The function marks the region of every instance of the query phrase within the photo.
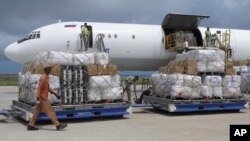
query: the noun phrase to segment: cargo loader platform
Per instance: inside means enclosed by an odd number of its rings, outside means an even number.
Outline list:
[[[70,119],[81,119],[85,118],[104,117],[122,117],[125,115],[130,114],[129,110],[130,106],[131,105],[125,102],[120,102],[118,103],[112,103],[92,104],[72,105],[53,106],[54,110],[56,113],[57,117],[59,120]],[[34,111],[34,106],[29,105],[25,103],[14,100],[11,107],[13,112],[14,111],[20,113],[18,117],[19,117],[27,121],[29,121],[32,116],[32,112]],[[45,121],[50,119],[47,116],[43,111],[38,118],[37,121]]]
[[[204,100],[172,100],[158,97],[152,96],[144,96],[143,99],[146,104],[151,104],[155,109],[159,109],[164,110],[170,112],[177,112],[175,113],[182,112],[189,112],[216,111],[239,111],[242,109],[246,109],[250,106],[249,105],[245,98],[239,99],[213,99],[208,101]]]

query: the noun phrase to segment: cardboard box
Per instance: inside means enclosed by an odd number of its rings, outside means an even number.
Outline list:
[[[105,65],[97,65],[98,73],[98,75],[108,75],[108,67]]]
[[[31,63],[33,64],[26,65],[23,69],[23,74],[24,74],[28,71],[32,73],[33,74],[43,74],[44,72],[44,64],[37,64]],[[53,65],[51,72],[51,75],[58,76],[60,76],[61,72],[61,66],[59,65]]]
[[[180,66],[166,66],[164,70],[164,73],[168,74],[177,73],[184,73],[184,67]]]
[[[98,69],[97,65],[88,65],[87,67],[88,75],[90,76],[94,76],[98,75]]]
[[[112,64],[109,64],[108,67],[108,74],[111,75],[116,75],[118,72],[117,66]]]
[[[164,67],[160,67],[159,69],[159,73],[161,73],[165,74],[166,69],[165,65]]]
[[[193,59],[189,59],[187,60],[186,60],[183,62],[184,66],[184,71],[185,69],[184,73],[190,75],[196,75],[198,73],[197,68],[197,61]]]
[[[233,75],[234,73],[234,69],[233,68],[234,62],[232,61],[225,61],[225,71],[226,75]]]

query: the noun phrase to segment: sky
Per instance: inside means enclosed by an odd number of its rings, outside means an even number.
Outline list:
[[[76,21],[99,22],[126,23],[147,24],[161,24],[166,14],[171,13],[201,15],[206,15],[211,17],[201,22],[201,26],[205,26],[223,28],[250,29],[250,18],[248,14],[250,13],[250,0],[0,0],[0,74],[13,73],[17,73],[22,69],[22,65],[17,64],[9,60],[5,57],[3,52],[5,47],[23,37],[31,31],[42,26],[58,22],[59,18],[62,21]]]

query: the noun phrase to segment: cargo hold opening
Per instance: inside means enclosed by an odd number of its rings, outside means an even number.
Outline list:
[[[199,29],[198,28],[200,21],[205,18],[209,18],[209,16],[191,15],[171,14],[167,14],[169,15],[166,15],[162,23],[162,27],[164,31],[165,35],[165,49],[178,48],[185,46],[184,43],[186,40],[188,44],[190,46],[201,46],[203,45],[203,41],[201,33]]]

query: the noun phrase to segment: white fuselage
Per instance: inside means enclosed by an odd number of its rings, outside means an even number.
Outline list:
[[[105,38],[103,38],[105,46],[109,51],[111,59],[111,63],[118,65],[119,70],[157,70],[158,67],[166,65],[171,60],[175,58],[176,53],[165,51],[165,34],[161,26],[162,25],[152,25],[130,24],[102,23],[95,23],[87,22],[92,27],[93,39],[93,44],[92,49],[96,48],[97,34],[103,34]],[[29,63],[40,52],[52,50],[55,51],[66,51],[73,52],[81,50],[81,40],[80,36],[81,32],[81,27],[85,22],[63,22],[42,27],[35,30],[31,33],[39,33],[39,38],[34,38],[26,40],[20,43],[16,42],[8,46],[5,50],[5,54],[9,59],[22,64]],[[250,44],[249,36],[250,38],[250,30],[231,30],[231,44],[234,51],[234,60],[245,60],[250,58],[248,45]],[[205,28],[198,28],[204,37]],[[224,29],[211,29],[212,33],[218,30],[226,30]],[[69,27],[65,27],[66,24]]]

